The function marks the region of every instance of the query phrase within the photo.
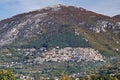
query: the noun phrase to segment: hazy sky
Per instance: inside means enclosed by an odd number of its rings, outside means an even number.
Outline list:
[[[81,7],[86,9],[89,10],[99,13],[106,15],[113,16],[119,14],[120,14],[120,0],[0,0],[0,20],[7,18],[8,18],[17,14],[24,13],[22,12],[27,12],[33,10],[39,9],[45,7],[49,5],[59,4],[70,5]]]

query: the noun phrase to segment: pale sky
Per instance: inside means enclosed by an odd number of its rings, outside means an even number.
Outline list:
[[[8,18],[18,14],[34,10],[39,9],[52,5],[59,4],[70,5],[84,8],[88,10],[96,12],[102,14],[110,16],[112,16],[120,14],[120,0],[0,0],[0,20]]]

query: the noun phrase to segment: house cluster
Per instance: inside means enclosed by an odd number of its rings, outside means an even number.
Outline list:
[[[20,80],[36,80],[32,77],[30,76],[26,76],[22,74],[20,76]]]
[[[53,48],[53,49],[46,52],[44,52],[43,51],[42,56],[40,56],[34,59],[35,62],[41,62],[39,63],[46,61],[48,62],[49,61],[61,62],[62,61],[74,61],[79,62],[83,60],[86,61],[104,61],[103,57],[100,53],[99,55],[99,52],[94,50],[95,49],[89,48],[77,48],[68,47],[60,49],[58,48]]]
[[[69,61],[74,62],[87,61],[85,62],[90,61],[100,61],[104,62],[105,61],[103,57],[99,52],[94,50],[95,49],[89,48],[82,48],[78,47],[78,48],[67,47],[63,48],[59,48],[59,46],[57,46],[57,47],[50,50],[46,50],[45,48],[35,49],[36,48],[23,49],[19,49],[21,48],[16,49],[17,55],[22,55],[17,57],[21,57],[21,59],[17,61],[21,61],[20,62],[14,61],[8,63],[6,62],[2,63],[1,67],[2,66],[11,67],[15,65],[18,65],[22,67],[23,64],[29,65],[36,64],[40,64],[44,62],[49,62],[51,61],[56,62],[60,62]],[[14,55],[10,55],[8,56],[12,56]],[[9,55],[4,54],[7,56]]]

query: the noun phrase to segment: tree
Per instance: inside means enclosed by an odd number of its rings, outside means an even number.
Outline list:
[[[13,75],[11,70],[0,70],[0,80],[16,80],[15,76]]]
[[[63,73],[62,74],[61,79],[59,80],[71,80],[69,76]]]

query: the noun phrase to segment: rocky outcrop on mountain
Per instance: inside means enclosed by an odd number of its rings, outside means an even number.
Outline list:
[[[105,32],[108,30],[115,31],[113,32],[120,31],[120,22],[113,22],[101,20],[97,22],[96,26],[89,28],[92,30],[96,32],[96,33]]]

